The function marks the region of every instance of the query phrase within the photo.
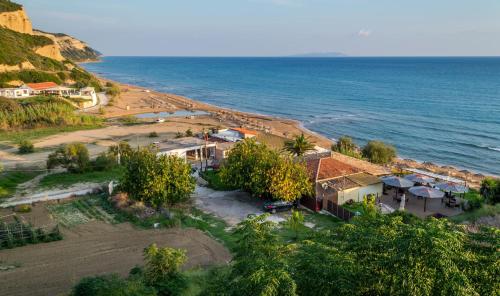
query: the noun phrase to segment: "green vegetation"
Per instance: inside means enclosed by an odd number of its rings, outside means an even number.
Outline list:
[[[309,151],[311,151],[315,149],[315,145],[314,144],[310,142],[309,138],[306,138],[303,133],[299,136],[296,136],[293,140],[289,140],[284,143],[284,148],[285,150],[293,155],[298,156],[302,156]]]
[[[8,0],[0,0],[0,13],[7,12],[17,11],[22,9],[22,5],[12,2]]]
[[[121,92],[121,90],[119,86],[110,82],[107,82],[106,85],[107,89],[106,90],[106,94],[110,96],[112,97],[110,98],[115,98],[119,96]]]
[[[139,122],[138,118],[132,115],[129,115],[121,117],[119,119],[123,124],[128,125],[133,125],[139,123]]]
[[[332,148],[332,151],[338,152],[342,154],[357,158],[361,158],[361,156],[359,152],[359,148],[355,145],[352,139],[348,136],[341,136],[336,143],[332,145],[331,150]]]
[[[149,135],[150,138],[154,138],[159,137],[157,133],[158,132],[152,131],[154,132],[150,132]]]
[[[490,204],[495,204],[500,203],[500,180],[491,178],[486,178],[482,181],[480,191],[481,193],[486,199]]]
[[[35,150],[34,146],[32,142],[28,140],[23,140],[22,142],[21,140],[18,150],[20,154],[26,154],[33,153]]]
[[[8,197],[14,194],[16,189],[18,185],[28,181],[32,179],[37,176],[40,172],[24,172],[20,171],[18,172],[8,172],[0,173],[0,199]]]
[[[188,137],[192,137],[194,135],[192,130],[189,128],[188,128],[185,133],[185,136]]]
[[[305,226],[304,225],[304,216],[300,211],[296,210],[292,210],[291,214],[287,220],[287,225],[294,233],[295,234],[294,239],[298,239],[300,229]]]
[[[16,71],[0,73],[0,87],[8,87],[11,85],[7,84],[11,81],[16,81],[20,80],[26,83],[53,82],[59,84],[63,82],[59,76],[55,74],[36,70],[23,70],[21,71]]]
[[[0,110],[0,130],[7,131],[23,129],[30,129],[55,126],[84,126],[86,125],[95,126],[102,123],[102,120],[94,116],[75,114],[74,109],[70,104],[61,99],[48,97],[36,97],[19,101],[17,108],[13,103],[9,107],[15,109],[14,111]]]
[[[496,280],[499,271],[497,247],[500,242],[497,229],[483,229],[478,232],[470,232],[445,220],[407,220],[403,214],[364,216],[356,218],[350,224],[342,224],[332,229],[318,232],[304,240],[291,243],[280,240],[275,231],[277,224],[265,220],[265,216],[253,217],[239,224],[235,232],[238,242],[232,264],[226,269],[215,271],[204,295],[494,295],[500,286]]]
[[[191,166],[179,157],[163,155],[157,156],[157,152],[150,148],[140,148],[131,152],[126,158],[124,162],[125,171],[120,181],[120,186],[123,191],[129,194],[132,199],[139,201],[158,209],[166,205],[171,205],[188,200],[195,187],[195,181],[191,174]]]
[[[58,148],[55,152],[51,153],[48,157],[47,164],[47,169],[52,169],[61,166],[66,169],[71,173],[82,173],[90,170],[91,167],[88,149],[87,150],[86,146],[80,143],[74,143],[72,144],[68,144]]]
[[[123,169],[120,167],[115,167],[109,170],[99,171],[91,171],[78,174],[59,173],[47,175],[41,180],[39,185],[44,188],[63,187],[67,187],[79,183],[89,182],[90,183],[102,183],[111,181],[119,179],[123,173]]]
[[[477,221],[481,218],[490,217],[494,217],[500,214],[500,203],[493,205],[485,204],[481,205],[481,207],[474,210],[468,211],[458,215],[450,217],[449,220],[458,223],[468,222],[473,223]]]
[[[363,147],[362,151],[362,155],[371,162],[378,164],[387,164],[391,163],[396,156],[396,149],[392,146],[380,141],[370,141]]]
[[[168,248],[159,248],[154,244],[144,250],[144,258],[145,264],[144,268],[136,267],[131,270],[128,279],[123,279],[116,275],[101,276],[82,279],[79,284],[74,287],[71,295],[76,296],[86,296],[90,295],[97,296],[102,295],[111,296],[115,295],[126,296],[149,296],[164,295],[169,296],[184,295],[184,291],[188,289],[187,277],[180,271],[180,267],[186,262],[186,256],[184,250]]]
[[[222,191],[229,191],[234,190],[239,188],[235,187],[228,186],[224,183],[222,181],[220,176],[220,172],[215,170],[211,170],[213,171],[205,171],[200,173],[200,175],[203,179],[207,181],[209,187],[215,190]]]
[[[60,240],[62,239],[62,235],[60,234],[58,226],[51,229],[35,228],[31,226],[31,225],[21,221],[16,218],[16,221],[12,223],[0,223],[0,250],[5,249],[9,249],[23,246],[29,244],[35,244],[45,242],[50,242]]]
[[[114,213],[106,211],[106,208],[102,206],[102,200],[100,196],[92,195],[79,198],[70,202],[48,205],[47,208],[59,224],[69,228],[95,220],[99,220],[111,224],[117,223]]]
[[[288,156],[282,156],[277,152],[268,148],[263,144],[258,144],[254,139],[248,139],[235,145],[231,151],[220,173],[222,183],[231,188],[236,187],[251,193],[255,196],[291,201],[298,199],[303,195],[311,193],[312,189],[304,164],[296,162]]]
[[[94,76],[83,69],[78,67],[74,67],[71,71],[69,75],[71,79],[75,81],[76,82],[74,86],[74,87],[78,88],[82,88],[88,86],[94,87],[96,92],[100,92],[104,89],[103,88],[99,80]]]
[[[35,53],[34,49],[53,44],[52,40],[44,36],[31,35],[20,33],[4,28],[0,28],[0,48],[2,49],[0,52],[0,64],[13,65],[17,65],[28,60],[36,69],[46,71],[61,71],[66,69],[63,63],[37,54]]]

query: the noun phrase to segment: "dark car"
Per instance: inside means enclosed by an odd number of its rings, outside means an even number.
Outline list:
[[[297,206],[295,202],[277,201],[270,201],[265,203],[264,202],[263,208],[265,212],[268,212],[275,213],[279,211],[286,211],[292,209],[292,208]]]

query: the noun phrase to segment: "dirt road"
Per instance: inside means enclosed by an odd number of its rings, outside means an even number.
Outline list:
[[[160,246],[167,246],[187,250],[188,261],[185,268],[227,263],[231,257],[229,252],[219,243],[210,238],[200,231],[193,229],[142,230],[136,229],[129,224],[110,225],[99,221],[94,221],[89,223],[64,231],[64,240],[51,243],[32,245],[14,249],[0,251],[0,261],[11,264],[20,264],[20,267],[6,271],[0,271],[0,295],[57,295],[68,292],[82,277],[108,273],[119,273],[125,277],[134,266],[143,264],[142,252],[145,247],[152,243],[156,243]]]

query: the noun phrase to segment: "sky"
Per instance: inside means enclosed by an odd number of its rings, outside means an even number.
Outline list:
[[[35,28],[46,31],[67,33],[87,42],[94,48],[109,56],[283,56],[307,53],[328,52],[339,52],[352,56],[500,56],[500,0],[70,0],[17,0],[26,8]]]

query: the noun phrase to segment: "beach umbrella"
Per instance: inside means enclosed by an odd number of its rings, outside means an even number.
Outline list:
[[[465,193],[469,191],[468,187],[466,187],[466,186],[454,183],[448,183],[444,182],[446,183],[440,183],[436,184],[436,187],[443,191],[447,192],[460,193]]]
[[[428,198],[443,198],[444,194],[445,193],[441,191],[430,187],[424,186],[417,186],[409,188],[409,192],[416,196],[424,197],[424,213],[426,210],[426,202]]]
[[[413,182],[418,183],[425,184],[434,182],[435,180],[434,178],[428,177],[422,175],[416,174],[412,174],[404,177],[404,178]]]
[[[391,177],[382,178],[382,182],[387,185],[394,187],[401,188],[408,188],[414,186],[414,182],[411,181],[406,179],[394,176],[389,176]]]

